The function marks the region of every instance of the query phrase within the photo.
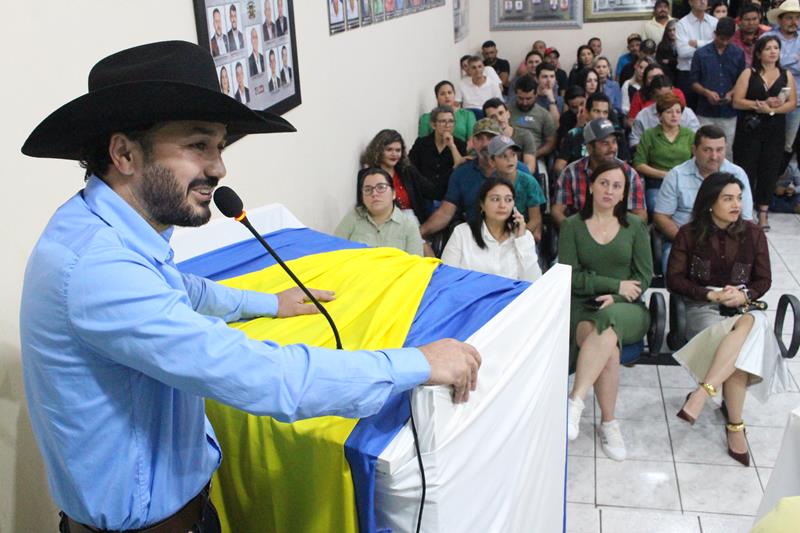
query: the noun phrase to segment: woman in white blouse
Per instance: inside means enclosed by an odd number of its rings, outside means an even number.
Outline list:
[[[497,177],[485,178],[479,193],[480,218],[468,223],[462,223],[456,227],[443,252],[442,261],[448,265],[519,280],[534,281],[541,276],[533,235],[526,228],[523,215],[516,210],[514,187],[508,179]]]

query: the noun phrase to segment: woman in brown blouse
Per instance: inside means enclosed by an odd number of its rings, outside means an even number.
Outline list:
[[[707,177],[699,188],[693,210],[693,220],[681,228],[675,239],[669,259],[667,283],[669,289],[688,298],[686,314],[687,336],[691,341],[673,356],[699,383],[697,389],[689,394],[678,416],[693,425],[709,396],[718,401],[717,394],[721,390],[727,410],[728,421],[726,432],[729,455],[744,465],[749,466],[749,455],[743,431],[742,412],[747,388],[763,403],[771,393],[784,389],[787,382],[786,368],[764,313],[760,310],[735,315],[738,308],[762,296],[772,284],[767,240],[762,228],[741,218],[743,184],[730,173],[717,172]]]

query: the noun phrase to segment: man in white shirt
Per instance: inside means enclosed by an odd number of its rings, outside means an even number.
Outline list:
[[[662,39],[668,21],[672,19],[669,14],[670,12],[670,4],[668,0],[656,0],[653,10],[653,18],[643,23],[643,27],[641,33],[644,39],[651,39],[658,45]]]
[[[462,79],[460,83],[460,89],[462,100],[462,107],[466,109],[474,109],[481,110],[484,103],[491,98],[503,98],[502,94],[501,85],[490,80],[484,73],[484,67],[483,60],[477,56],[471,56],[468,61],[468,69],[471,77]]]
[[[677,86],[683,92],[689,107],[696,110],[697,94],[692,90],[690,73],[692,57],[697,49],[713,41],[718,19],[707,13],[708,0],[690,0],[691,12],[679,20],[676,27],[676,39],[678,60],[677,67]]]

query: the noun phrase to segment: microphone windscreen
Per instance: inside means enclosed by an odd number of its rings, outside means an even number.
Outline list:
[[[226,186],[221,186],[215,190],[213,198],[216,206],[224,216],[232,218],[238,217],[243,211],[243,202],[236,192]]]

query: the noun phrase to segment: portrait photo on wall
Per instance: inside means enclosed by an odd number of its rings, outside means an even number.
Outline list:
[[[584,20],[587,22],[595,22],[615,20],[626,20],[647,19],[652,17],[655,0],[584,0]]]
[[[361,4],[361,26],[369,26],[372,22],[372,0],[360,0]]]
[[[236,2],[221,0],[194,0],[196,25],[200,44],[208,47],[215,61],[220,88],[223,93],[257,110],[268,110],[280,115],[301,104],[301,97],[293,5],[294,0],[240,0]],[[340,7],[344,12],[344,7],[340,1]]]
[[[354,29],[360,27],[360,13],[359,8],[360,0],[344,0],[346,17],[347,25],[347,29]]]
[[[326,0],[328,4],[329,30],[330,34],[335,34],[346,30],[345,2],[348,0]]]
[[[490,0],[490,30],[515,30],[580,27],[582,22],[583,0]],[[616,0],[607,0],[612,2]]]

